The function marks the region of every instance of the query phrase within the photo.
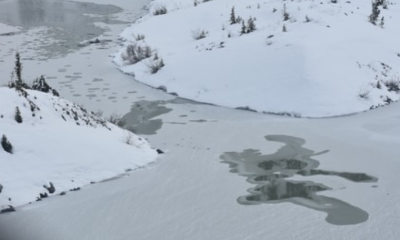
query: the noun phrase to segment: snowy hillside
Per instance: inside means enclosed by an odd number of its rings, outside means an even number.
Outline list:
[[[400,35],[398,29],[400,18],[400,5],[395,1],[383,1],[382,5],[377,6],[379,13],[374,24],[369,21],[372,13],[371,1],[323,1],[305,0],[299,1],[263,0],[216,0],[212,1],[188,0],[154,0],[150,6],[148,15],[139,20],[121,34],[121,38],[127,40],[125,48],[118,53],[114,60],[123,72],[134,74],[137,80],[155,87],[164,86],[168,92],[173,92],[182,97],[229,107],[246,107],[259,111],[313,117],[333,116],[363,111],[399,100],[400,64]],[[130,54],[126,53],[129,45]]]
[[[98,117],[73,103],[48,93],[31,90],[16,91],[7,87],[0,87],[0,136],[3,140],[0,149],[0,206],[4,207],[8,205],[16,206],[28,203],[52,194],[57,194],[84,186],[94,182],[106,179],[146,165],[154,161],[157,154],[145,140]],[[12,145],[12,149],[10,149],[8,142]]]

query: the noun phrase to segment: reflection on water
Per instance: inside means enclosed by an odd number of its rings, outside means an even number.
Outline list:
[[[121,8],[111,5],[102,5],[91,3],[85,3],[57,0],[15,0],[11,1],[0,1],[0,22],[8,25],[21,27],[24,29],[35,27],[51,27],[45,34],[48,36],[55,39],[57,43],[51,44],[49,43],[44,46],[52,48],[47,50],[48,54],[62,52],[64,53],[70,50],[78,48],[78,43],[98,36],[104,32],[102,28],[95,26],[93,22],[114,23],[121,23],[112,19],[110,15],[121,12]],[[49,42],[50,38],[45,40]]]
[[[317,153],[301,146],[305,144],[305,140],[289,136],[279,135],[270,135],[265,138],[270,141],[282,142],[286,144],[275,153],[268,155],[262,155],[259,150],[249,149],[239,152],[227,152],[220,156],[222,160],[230,166],[230,172],[245,176],[250,183],[256,184],[256,186],[248,190],[250,195],[238,197],[238,203],[246,205],[251,205],[265,203],[290,202],[327,213],[326,221],[333,224],[340,225],[357,224],[368,220],[368,213],[359,208],[337,199],[315,194],[322,191],[330,190],[330,188],[324,185],[310,181],[293,181],[287,179],[297,174],[302,176],[325,175],[337,176],[355,182],[376,182],[377,178],[361,173],[336,172],[317,169],[319,162],[311,157],[329,152],[327,151]]]

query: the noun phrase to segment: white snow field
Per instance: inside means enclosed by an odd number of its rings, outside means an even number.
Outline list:
[[[98,117],[77,105],[58,97],[38,91],[28,90],[25,98],[22,93],[7,87],[0,87],[0,138],[4,134],[13,147],[12,154],[5,151],[0,146],[0,183],[2,187],[0,198],[0,206],[4,207],[8,205],[17,206],[35,201],[41,194],[52,195],[82,187],[98,181],[124,174],[128,171],[143,167],[155,161],[157,154],[145,140]],[[19,124],[15,119],[17,106],[23,121]],[[49,192],[44,186],[50,187],[51,182],[56,189]]]
[[[173,92],[185,98],[230,107],[247,107],[262,112],[282,113],[308,117],[319,117],[334,116],[363,111],[399,99],[398,88],[395,92],[388,86],[394,82],[398,85],[400,81],[400,56],[398,24],[400,20],[400,6],[397,1],[390,1],[386,10],[380,7],[381,12],[375,26],[367,20],[372,11],[371,1],[347,1],[341,0],[334,3],[328,0],[323,1],[239,0],[198,1],[188,0],[156,0],[151,3],[149,13],[124,31],[120,36],[127,40],[126,45],[149,46],[166,65],[155,74],[151,74],[148,66],[158,63],[151,57],[134,64],[123,59],[127,48],[121,50],[114,60],[124,72],[135,75],[136,80],[155,87],[165,86],[169,92]],[[242,23],[230,24],[231,7],[234,7],[235,16],[243,19],[246,27],[250,18],[254,21],[256,30],[247,34],[241,34]],[[154,12],[165,7],[167,14],[153,16]],[[284,7],[289,19],[284,21]],[[143,34],[144,40],[136,37]],[[379,26],[383,17],[383,27]],[[282,32],[285,25],[286,32]]]

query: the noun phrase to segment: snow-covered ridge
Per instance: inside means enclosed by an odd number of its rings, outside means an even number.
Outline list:
[[[208,1],[178,0],[171,1],[155,0],[150,5],[148,14],[121,33],[121,38],[126,40],[126,46],[133,45],[150,48],[152,52],[151,56],[133,64],[126,60],[126,48],[122,49],[116,56],[114,60],[123,72],[135,75],[136,80],[155,87],[165,86],[168,91],[177,93],[182,97],[229,107],[245,107],[262,112],[283,113],[311,117],[320,117],[333,116],[363,111],[399,100],[400,66],[400,56],[398,23],[400,22],[400,5],[394,1],[384,1],[386,6],[379,6],[380,12],[375,25],[369,21],[372,10],[371,1],[325,1],[304,0],[292,1],[270,0],[220,0]],[[154,54],[166,64],[153,74],[151,67],[158,63]],[[249,20],[255,23],[255,31],[249,31]],[[233,25],[231,18],[232,10],[237,21]]]
[[[5,136],[7,140],[12,146],[12,150],[8,152],[0,146],[0,206],[16,206],[28,203],[46,195],[59,194],[72,189],[76,189],[94,182],[106,179],[146,165],[155,161],[157,154],[149,145],[147,141],[102,119],[94,114],[75,104],[51,94],[33,90],[18,90],[0,86],[0,137]],[[17,110],[21,114],[16,114]],[[51,189],[52,184],[55,189]],[[21,116],[20,120],[17,115]]]

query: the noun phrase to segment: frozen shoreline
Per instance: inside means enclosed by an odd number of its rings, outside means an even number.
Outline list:
[[[232,108],[247,108],[262,112],[307,117],[328,117],[345,115],[369,110],[399,100],[400,95],[398,90],[393,90],[391,82],[400,85],[398,61],[394,47],[399,36],[395,28],[394,20],[400,10],[396,4],[388,10],[382,10],[382,15],[393,20],[386,22],[384,29],[373,25],[362,17],[368,14],[370,3],[354,3],[322,4],[310,2],[286,3],[287,11],[290,15],[290,21],[284,21],[281,13],[283,10],[281,1],[272,0],[266,3],[255,0],[244,2],[240,0],[230,1],[210,1],[193,6],[193,2],[188,0],[178,0],[171,2],[156,0],[150,4],[150,13],[133,24],[119,36],[126,41],[125,46],[132,44],[144,48],[148,46],[153,50],[151,57],[132,64],[123,59],[126,54],[123,48],[113,60],[122,71],[135,76],[136,80],[156,88],[162,87],[184,98]],[[250,17],[255,18],[256,30],[247,34],[240,34],[241,24],[229,24],[230,12],[234,5],[236,14],[246,20]],[[151,74],[149,67],[157,61],[153,59],[156,52],[166,65],[155,74]],[[153,13],[165,6],[167,14],[153,16]],[[196,40],[194,35],[203,32],[204,36]],[[308,23],[301,20],[306,16],[312,16]],[[288,31],[282,32],[282,24],[287,25]],[[378,39],[386,39],[384,44],[377,44]],[[368,39],[361,44],[354,39]]]

